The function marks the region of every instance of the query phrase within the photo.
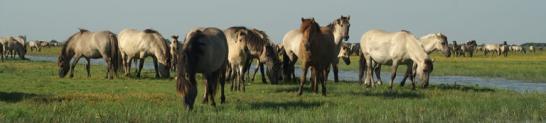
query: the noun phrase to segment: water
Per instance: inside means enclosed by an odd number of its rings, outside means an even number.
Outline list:
[[[520,80],[509,80],[501,78],[482,78],[478,77],[458,76],[431,76],[430,81],[431,84],[447,84],[470,85],[477,85],[481,87],[497,88],[513,90],[520,92],[546,92],[546,83],[532,83]],[[343,71],[339,70],[339,79],[342,80],[354,81],[358,81],[358,73],[355,71]],[[49,56],[26,56],[33,61],[45,61],[56,62],[57,58]],[[381,73],[383,84],[387,84],[390,80],[390,73]],[[153,69],[152,60],[147,60],[144,65],[144,69]],[[104,59],[92,59],[90,64],[104,64]],[[395,80],[395,83],[398,84],[401,80],[403,78],[403,74],[398,74]],[[301,73],[301,69],[296,67],[296,76],[300,77]],[[87,62],[82,58],[79,62],[81,64],[86,64]],[[333,74],[329,74],[328,80],[334,79]],[[410,84],[409,80],[405,83]]]

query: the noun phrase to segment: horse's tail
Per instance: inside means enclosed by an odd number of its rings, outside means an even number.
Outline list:
[[[118,41],[116,34],[112,33],[110,33],[109,38],[110,44],[111,50],[110,48],[111,63],[113,67],[114,72],[117,74],[121,69],[120,70],[121,64],[121,56],[119,48]]]

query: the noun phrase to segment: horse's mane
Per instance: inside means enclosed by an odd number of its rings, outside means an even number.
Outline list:
[[[440,37],[442,39],[447,41],[447,36],[443,35],[445,34],[439,33],[430,33],[432,34],[428,34],[426,35],[421,37],[420,39],[425,39],[433,37]]]
[[[160,33],[158,31],[151,29],[146,29],[142,32],[149,33]]]
[[[176,61],[177,61],[176,65],[177,69],[177,74],[179,78],[177,78],[177,86],[176,84],[178,94],[185,95],[188,93],[188,88],[193,85],[190,85],[193,83],[188,82],[188,81],[185,75],[186,74],[185,69],[189,69],[184,67],[191,67],[191,66],[189,62],[196,62],[194,61],[190,61],[197,59],[196,57],[203,53],[202,49],[197,48],[204,44],[199,42],[198,43],[198,39],[202,38],[204,35],[202,31],[200,30],[196,30],[191,32],[186,36],[187,40],[185,42],[182,46],[182,53],[176,55],[180,55]],[[188,61],[183,61],[186,60]]]
[[[308,19],[306,19],[302,18],[302,22],[300,27],[300,31],[304,33],[304,32],[308,31],[306,30],[312,28],[316,30],[320,30],[320,26],[314,21],[314,18]]]

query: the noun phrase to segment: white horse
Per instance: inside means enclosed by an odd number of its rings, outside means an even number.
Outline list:
[[[529,46],[528,50],[529,48],[529,52],[536,53],[534,46]]]
[[[525,54],[526,52],[526,50],[520,45],[514,45],[512,46],[511,46],[513,51],[516,53],[520,53]]]
[[[361,44],[362,54],[365,60],[366,68],[366,78],[364,83],[370,86],[374,86],[372,73],[373,63],[378,64],[392,64],[392,69],[390,87],[392,89],[398,65],[405,62],[408,66],[412,65],[410,61],[417,64],[416,73],[421,79],[422,83],[422,87],[427,87],[430,73],[433,69],[432,65],[432,61],[417,38],[413,35],[407,31],[395,32],[387,32],[380,30],[371,30],[365,33],[364,33],[361,39]],[[415,82],[412,82],[413,88],[415,88]],[[408,67],[408,69],[412,69],[412,67]]]
[[[446,57],[450,57],[451,53],[450,49],[451,49],[448,44],[447,36],[441,33],[431,33],[426,35],[419,38],[419,42],[420,44],[424,49],[427,54],[430,54],[435,51],[441,51],[444,55]],[[413,71],[408,71],[414,69],[408,69],[408,70],[405,74],[400,84],[402,87],[405,83],[405,82],[410,75],[413,77],[411,77],[412,79],[415,75],[414,76]],[[377,65],[375,69],[375,73],[378,80],[376,83],[381,84],[381,76],[380,78],[381,65]],[[413,62],[413,66],[407,66],[409,67],[416,68],[418,64],[414,63]],[[360,77],[362,77],[363,73],[359,73]],[[411,81],[414,82],[413,78]]]
[[[486,44],[483,46],[483,50],[485,51],[483,51],[485,56],[487,56],[488,53],[491,53],[491,55],[500,55],[502,51],[501,50],[501,45],[497,44]],[[494,53],[496,54],[493,54]]]
[[[176,67],[174,67],[177,62],[176,59],[177,61],[177,56],[176,54],[179,50],[181,48],[181,44],[178,40],[179,36],[178,35],[174,35],[172,36],[171,37],[171,42],[169,46],[170,50],[171,56],[170,56],[172,61],[171,62],[171,66],[173,71],[176,71]]]
[[[41,49],[41,48],[38,41],[36,40],[34,41],[29,41],[28,46],[29,47],[31,52],[34,51],[40,51]]]
[[[297,61],[300,53],[300,48],[299,47],[302,40],[303,34],[300,29],[293,29],[288,32],[284,35],[282,44],[286,54],[283,54],[283,60],[289,60],[289,62],[284,62],[285,65],[283,66],[284,72],[284,78],[290,79],[294,77],[295,79],[294,70],[294,65]],[[333,31],[335,46],[334,54],[339,54],[342,44],[342,40],[347,41],[349,38],[350,16],[342,16],[330,24],[326,26],[320,28],[328,28]],[[338,80],[338,69],[337,65],[339,61],[336,59],[332,65],[334,72],[334,81],[337,82]],[[350,60],[348,59],[342,59],[345,60]]]
[[[152,56],[153,58],[154,66],[156,74],[155,75],[156,78],[165,78],[170,77],[169,73],[170,59],[170,51],[166,42],[159,32],[151,29],[147,29],[143,31],[139,31],[135,29],[124,29],[119,33],[118,38],[119,42],[119,46],[121,54],[122,62],[125,68],[125,75],[129,75],[131,64],[132,59],[140,59],[139,69],[138,67],[137,77],[140,77],[145,58],[148,56]]]

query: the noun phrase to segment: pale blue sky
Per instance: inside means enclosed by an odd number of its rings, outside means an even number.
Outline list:
[[[192,28],[202,26],[212,26],[222,28],[239,25],[258,28],[266,31],[276,41],[280,41],[285,33],[289,30],[299,27],[300,17],[315,17],[321,25],[325,25],[341,15],[351,15],[351,29],[349,42],[357,42],[365,31],[376,28],[392,31],[403,29],[409,30],[420,36],[432,32],[441,32],[447,35],[449,40],[465,41],[473,39],[483,42],[498,42],[506,40],[511,43],[534,42],[546,42],[546,1],[542,0],[387,0],[372,1],[358,0],[330,0],[326,1],[318,0],[301,1],[291,0],[220,0],[216,1],[206,0],[193,1],[171,0],[90,0],[85,1],[73,0],[0,0],[0,35],[7,35],[26,34],[29,40],[41,39],[46,40],[56,39],[62,42],[80,27],[95,31],[100,30],[110,30],[116,33],[125,28],[134,28],[138,29],[153,28],[162,33],[165,37],[175,34],[182,35]]]

